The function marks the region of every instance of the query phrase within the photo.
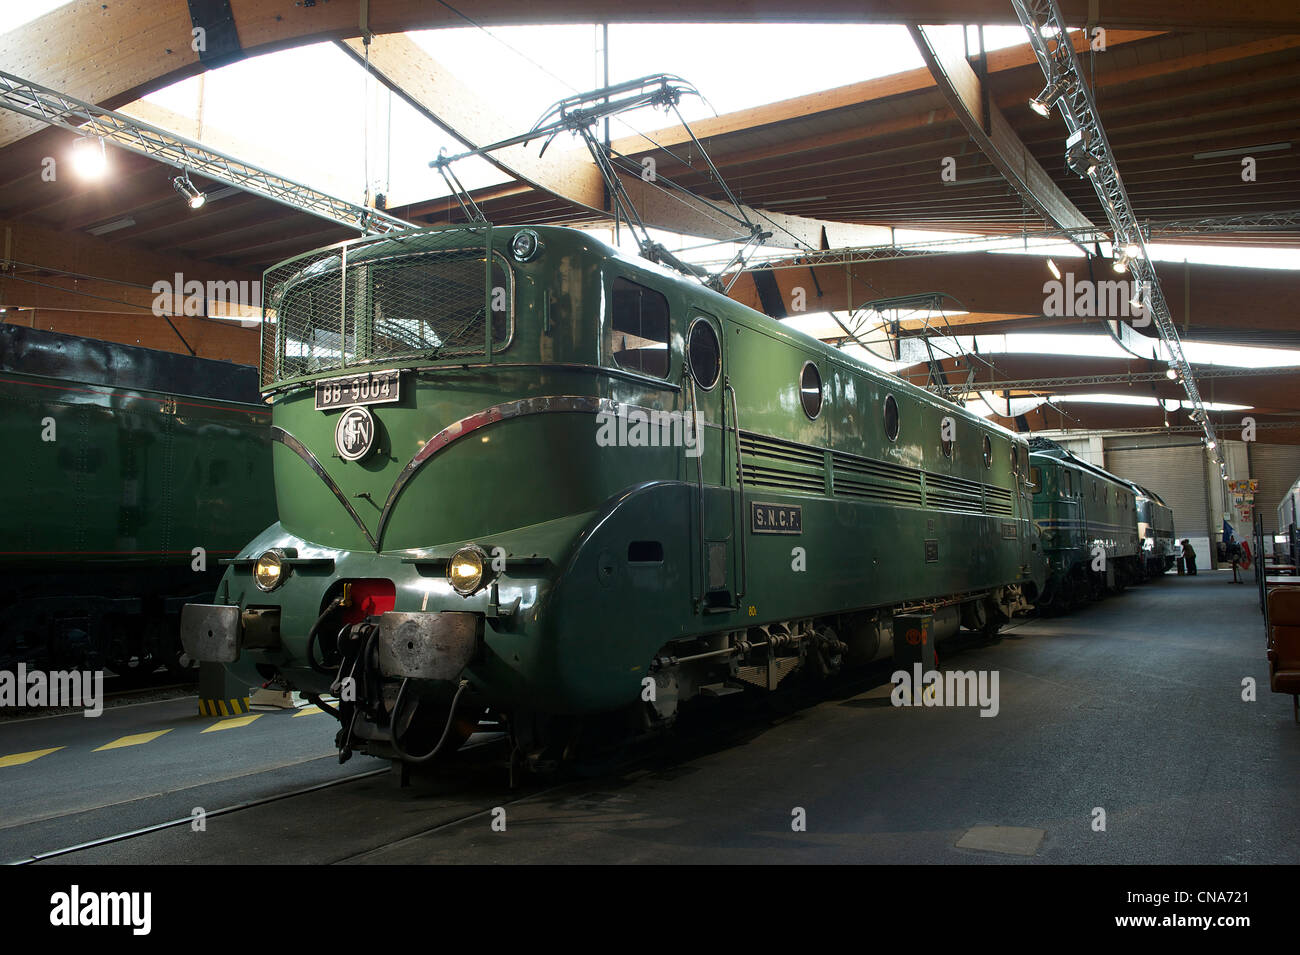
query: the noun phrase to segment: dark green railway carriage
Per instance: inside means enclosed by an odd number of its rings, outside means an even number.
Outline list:
[[[1174,566],[1176,550],[1173,511],[1158,495],[1136,484],[1132,486],[1135,495],[1138,525],[1138,533],[1141,549],[1139,572],[1143,578],[1161,576]]]
[[[518,738],[559,717],[646,707],[651,721],[669,719],[684,699],[776,685],[795,670],[829,672],[845,660],[872,660],[891,652],[891,613],[901,607],[930,610],[940,633],[965,624],[990,631],[1041,585],[1041,556],[1031,518],[1027,445],[1016,436],[712,291],[569,229],[484,227],[432,229],[346,244],[286,262],[267,273],[268,311],[263,333],[264,386],[274,404],[274,464],[280,522],[245,546],[223,580],[216,606],[188,607],[185,631],[194,653],[228,662],[249,682],[276,678],[309,692],[344,691],[342,744],[389,756],[431,745],[447,722],[447,700],[464,680],[467,703],[508,713]],[[684,423],[702,420],[698,441]]]
[[[1140,554],[1135,487],[1044,439],[1034,439],[1035,450],[1030,456],[1034,515],[1049,566],[1047,583],[1039,597],[1039,606],[1058,610],[1121,588],[1140,577]]]
[[[0,532],[0,667],[11,668],[19,661],[55,668],[108,666],[127,673],[164,663],[179,667],[178,617],[183,603],[210,598],[222,573],[218,560],[231,555],[273,520],[269,444],[269,410],[258,398],[256,376],[251,368],[10,325],[0,325],[0,442],[14,454],[5,471],[7,511]]]

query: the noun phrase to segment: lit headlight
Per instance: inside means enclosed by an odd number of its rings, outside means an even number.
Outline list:
[[[511,244],[513,256],[517,261],[526,262],[536,257],[541,249],[541,242],[536,232],[532,230],[522,230],[513,237]]]
[[[261,555],[254,566],[254,580],[259,589],[265,592],[272,591],[282,583],[288,572],[288,567],[284,564],[282,554],[275,550],[269,550]]]
[[[454,590],[462,595],[467,596],[475,592],[483,582],[484,574],[484,554],[479,548],[471,546],[461,549],[454,553],[448,562],[447,571],[448,580]]]

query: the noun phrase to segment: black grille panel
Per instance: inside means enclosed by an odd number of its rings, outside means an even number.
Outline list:
[[[747,486],[761,487],[818,494],[825,493],[825,472],[824,453],[820,449],[742,431],[740,440],[743,465],[743,479]]]

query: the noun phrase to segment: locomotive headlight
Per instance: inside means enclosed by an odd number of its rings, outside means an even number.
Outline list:
[[[532,230],[524,229],[514,235],[511,244],[512,254],[517,261],[526,262],[536,257],[541,250],[542,246],[540,239],[536,232]]]
[[[471,546],[463,548],[454,553],[448,562],[447,571],[448,580],[455,591],[464,596],[468,596],[478,590],[484,578],[485,555],[479,548]]]
[[[259,557],[254,567],[254,580],[259,589],[265,592],[271,591],[279,586],[287,575],[288,568],[284,563],[282,554],[276,550],[269,550]]]

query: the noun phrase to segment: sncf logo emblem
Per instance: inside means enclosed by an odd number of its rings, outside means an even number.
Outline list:
[[[757,502],[751,502],[751,532],[757,534],[802,534],[802,513],[800,505],[780,505]]]
[[[338,420],[335,434],[336,448],[340,456],[346,461],[356,461],[366,456],[372,449],[375,435],[375,421],[370,411],[364,406],[353,406],[345,411]]]

